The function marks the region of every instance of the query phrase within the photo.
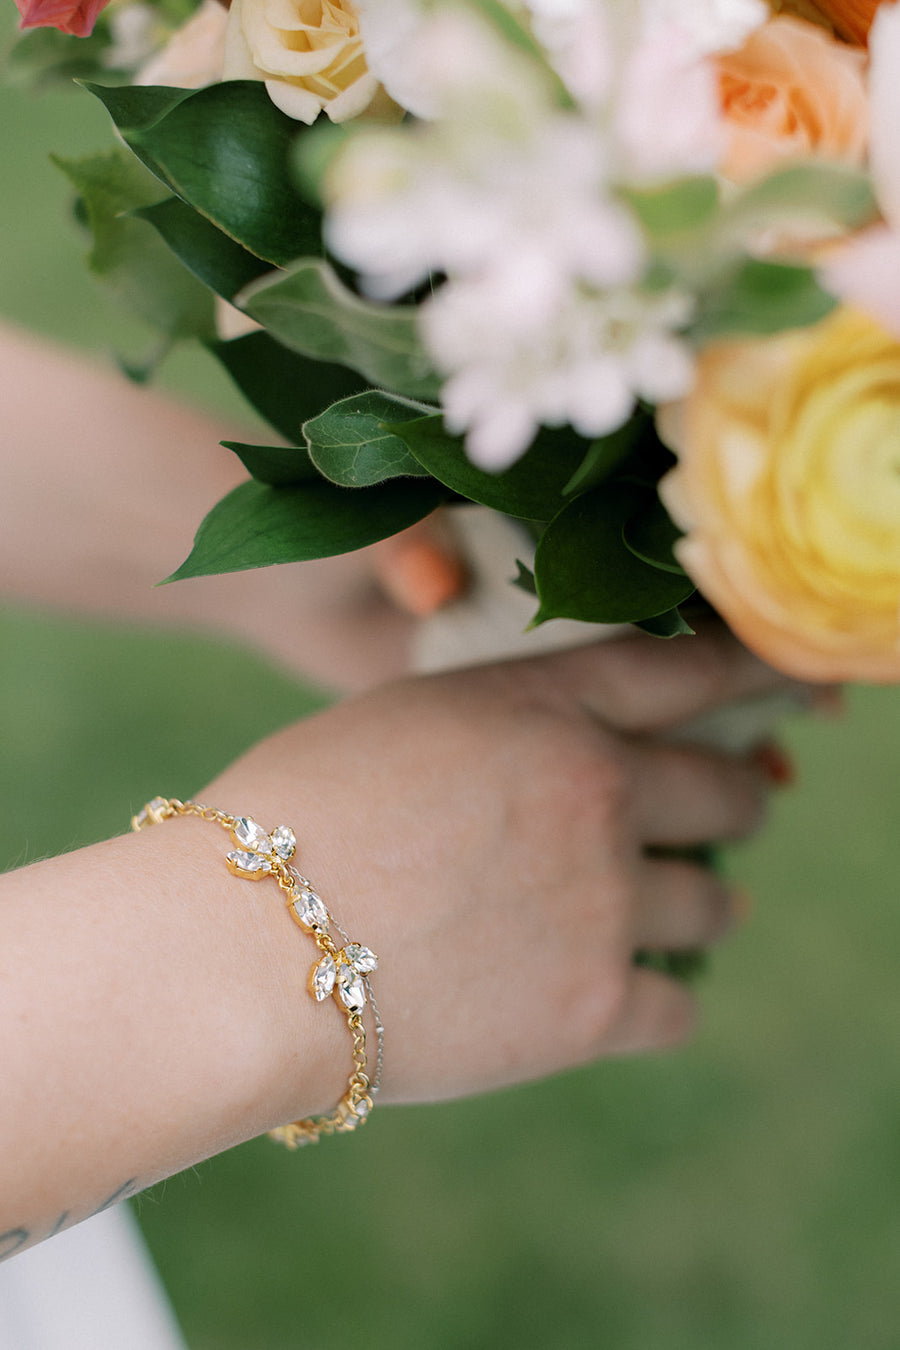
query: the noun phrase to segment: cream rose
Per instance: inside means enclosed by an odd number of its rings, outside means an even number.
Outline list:
[[[273,102],[290,117],[311,124],[323,108],[334,123],[345,121],[362,113],[381,92],[378,82],[367,68],[356,10],[349,0],[232,0],[226,35],[224,79],[262,79]]]
[[[764,339],[716,344],[699,357],[696,388],[681,406],[663,411],[660,431],[678,453],[679,464],[661,483],[661,496],[686,535],[676,547],[682,565],[743,641],[774,665],[805,680],[900,680],[900,343],[866,317],[844,308],[813,328]]]
[[[868,123],[864,52],[838,41],[821,28],[794,18],[778,17],[754,31],[739,50],[718,56],[716,60],[726,141],[721,170],[727,178],[741,183],[776,168],[785,158],[814,156],[854,164],[862,162],[866,149]]]

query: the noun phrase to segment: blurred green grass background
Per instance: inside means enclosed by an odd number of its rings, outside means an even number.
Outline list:
[[[260,1140],[171,1180],[137,1202],[140,1219],[193,1350],[404,1350],[414,1347],[603,1347],[607,1350],[895,1350],[900,1343],[900,902],[896,783],[900,774],[900,696],[892,690],[854,691],[848,716],[839,723],[799,722],[786,732],[801,765],[801,783],[781,796],[762,839],[729,855],[728,866],[757,898],[747,929],[718,954],[702,992],[703,1026],[693,1046],[676,1056],[602,1065],[538,1086],[447,1107],[378,1111],[361,1135],[291,1156]],[[0,865],[11,866],[121,830],[133,807],[157,791],[192,792],[249,741],[315,706],[319,698],[247,653],[205,640],[80,622],[8,608],[0,612]],[[109,308],[82,266],[84,243],[71,223],[66,185],[46,157],[105,148],[110,139],[100,107],[79,91],[34,99],[0,87],[2,215],[0,314],[84,347],[140,351],[143,335]],[[233,397],[201,355],[187,353],[166,367],[166,381],[221,405]],[[237,711],[252,706],[252,727]]]

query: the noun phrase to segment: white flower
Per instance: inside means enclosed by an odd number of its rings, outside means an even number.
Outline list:
[[[495,272],[486,279],[448,283],[423,309],[423,332],[432,357],[449,378],[441,391],[446,423],[451,432],[466,432],[467,453],[474,461],[487,469],[503,470],[526,450],[540,426],[570,424],[588,438],[611,433],[631,416],[637,396],[656,402],[684,396],[692,384],[693,363],[689,347],[675,331],[687,320],[691,306],[681,294],[652,297],[626,289],[603,294],[572,290],[564,298],[537,294],[526,277],[515,278]]]
[[[837,250],[820,270],[824,285],[836,295],[863,310],[900,339],[900,164],[897,147],[900,142],[900,8],[883,4],[876,14],[869,36],[870,68],[869,78],[870,128],[869,154],[873,184],[885,223],[863,231]]]
[[[111,44],[103,51],[102,64],[109,68],[134,68],[150,58],[159,43],[157,13],[151,6],[138,0],[122,5],[114,5],[107,11],[111,40]]]
[[[738,48],[754,29],[766,21],[771,13],[764,0],[614,0],[615,3],[636,9],[645,31],[650,32],[664,28],[678,28],[685,36],[693,57],[707,56],[719,51],[729,51]]]
[[[332,250],[363,273],[367,292],[383,298],[400,294],[436,270],[457,276],[480,273],[495,265],[507,269],[517,255],[527,260],[527,268],[552,271],[563,288],[571,277],[599,286],[631,283],[644,261],[642,239],[629,213],[608,194],[602,138],[574,116],[552,112],[531,127],[515,123],[508,134],[486,123],[479,138],[448,122],[420,128],[418,133],[372,133],[350,146],[330,184],[336,203],[328,217],[326,235]]]

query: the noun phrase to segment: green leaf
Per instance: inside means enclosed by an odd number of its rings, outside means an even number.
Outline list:
[[[53,158],[80,195],[82,207],[93,236],[93,246],[88,258],[90,269],[114,289],[122,300],[169,338],[211,335],[213,328],[213,300],[209,292],[181,266],[147,223],[130,217],[131,212],[154,202],[160,195],[160,186],[125,149],[117,148],[112,151],[75,160]]]
[[[875,219],[878,209],[869,180],[862,172],[837,165],[813,162],[784,168],[753,184],[729,201],[723,209],[722,226],[745,235],[748,230],[784,225],[789,228],[806,222],[856,229]]]
[[[118,129],[123,132],[148,130],[180,104],[193,96],[194,91],[185,89],[159,86],[131,86],[113,87],[84,82],[83,87],[102,102]]]
[[[573,500],[550,522],[536,548],[535,575],[541,605],[534,623],[560,617],[605,623],[635,622],[663,614],[684,601],[694,591],[691,581],[642,562],[623,542],[623,524],[634,514],[644,494],[637,488],[615,483],[599,487]]]
[[[543,429],[526,454],[502,473],[490,473],[473,465],[466,455],[462,439],[445,433],[440,414],[389,427],[402,438],[419,463],[435,478],[463,497],[515,517],[534,520],[549,520],[560,507],[567,484],[584,456],[585,441],[570,430]]]
[[[650,635],[663,639],[669,639],[679,636],[689,636],[694,635],[695,631],[683,617],[677,607],[663,614],[643,620],[636,621],[636,626]]]
[[[385,425],[401,418],[420,417],[422,406],[394,398],[378,391],[371,390],[340,401],[305,423],[303,430],[312,462],[327,479],[345,487],[364,487],[400,476],[427,476],[427,472],[411,454],[403,441]]]
[[[279,489],[252,481],[242,484],[218,503],[200,525],[190,557],[166,580],[170,581],[336,555],[358,549],[401,531],[432,512],[447,495],[434,481],[407,479],[353,492],[322,481]]]
[[[647,413],[640,411],[614,432],[591,443],[581,463],[564,487],[563,492],[567,496],[579,493],[597,485],[612,474],[628,456],[640,440],[643,433],[652,420]]]
[[[533,571],[524,564],[518,557],[515,561],[517,570],[517,575],[512,581],[513,585],[528,594],[537,597],[537,589]]]
[[[746,258],[737,268],[726,273],[702,297],[697,315],[690,327],[691,338],[700,342],[714,338],[741,334],[768,335],[787,329],[807,326],[822,319],[834,308],[836,301],[820,287],[811,268]]]
[[[676,560],[672,547],[683,534],[674,523],[657,494],[653,493],[647,497],[636,513],[627,520],[623,528],[623,541],[634,555],[650,565],[680,576],[685,576],[684,570]]]
[[[642,189],[628,189],[623,192],[626,201],[635,212],[651,241],[665,243],[674,235],[697,231],[711,222],[719,208],[719,188],[716,178],[709,176],[697,176],[677,180],[664,186]]]
[[[263,446],[223,440],[222,445],[237,455],[253,478],[258,482],[276,487],[292,486],[306,481],[319,481],[320,475],[310,460],[306,447]]]
[[[365,382],[357,373],[339,365],[317,362],[290,350],[260,330],[229,341],[214,341],[207,344],[209,350],[220,362],[251,405],[287,440],[296,443],[303,440],[302,425],[327,405],[362,390]]]
[[[242,247],[177,197],[170,197],[159,202],[132,212],[134,216],[150,223],[177,258],[201,281],[215,293],[230,301],[238,291],[270,270],[269,265]]]
[[[431,368],[419,338],[417,328],[417,311],[413,306],[381,305],[362,300],[342,284],[331,266],[318,258],[301,259],[277,279],[262,278],[236,297],[237,304],[272,333],[284,345],[315,360],[342,364],[358,371],[372,384],[413,398],[435,401],[441,382]]]
[[[301,255],[321,252],[320,213],[302,198],[294,186],[289,168],[294,143],[303,128],[275,107],[260,81],[225,81],[194,92],[153,87],[113,89],[95,85],[85,86],[103,102],[127,144],[177,195],[250,252],[279,266]]]

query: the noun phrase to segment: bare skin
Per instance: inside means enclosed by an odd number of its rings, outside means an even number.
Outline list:
[[[388,1036],[381,1102],[434,1101],[537,1078],[602,1056],[660,1049],[682,1041],[694,1022],[693,1000],[683,986],[632,964],[636,948],[704,945],[723,935],[734,919],[734,898],[713,875],[688,863],[649,859],[647,847],[742,837],[759,825],[768,781],[753,762],[666,744],[659,735],[715,705],[788,685],[716,627],[676,647],[638,637],[550,657],[389,684],[279,733],[250,752],[207,788],[201,798],[225,810],[297,828],[301,865],[351,936],[380,954],[376,989]],[[224,872],[225,834],[203,821],[180,819],[0,877],[0,1060],[4,1065],[4,1108],[0,1113],[0,1253],[13,1253],[120,1196],[279,1123],[331,1107],[341,1095],[349,1067],[349,1037],[338,1009],[314,1003],[304,989],[316,948],[287,918],[274,884],[241,882]]]
[[[53,608],[217,631],[253,643],[287,667],[337,689],[354,691],[406,672],[414,612],[450,596],[463,579],[431,541],[425,543],[432,570],[425,579],[421,559],[410,555],[409,539],[423,541],[423,531],[340,557],[198,579],[162,587],[157,585],[187,557],[197,526],[216,501],[248,477],[238,459],[219,445],[220,440],[255,440],[257,435],[186,406],[165,394],[128,383],[118,373],[0,322],[4,456],[3,491],[0,495],[0,574],[5,598]]]

